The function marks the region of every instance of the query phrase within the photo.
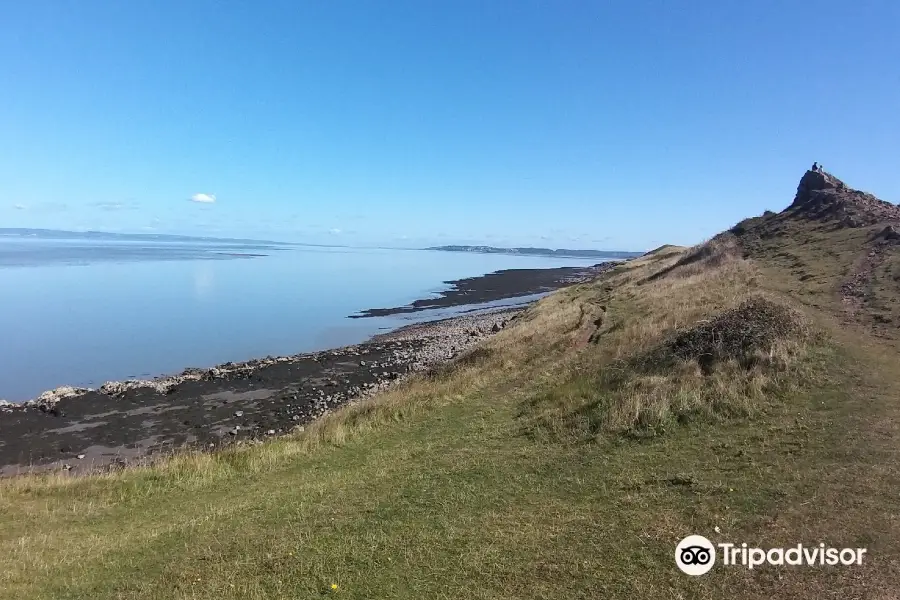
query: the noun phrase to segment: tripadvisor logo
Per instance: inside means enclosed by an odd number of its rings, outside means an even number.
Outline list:
[[[702,575],[710,571],[714,565],[718,554],[723,566],[741,566],[751,570],[762,565],[850,566],[861,565],[867,548],[834,548],[822,543],[812,546],[797,545],[786,548],[773,548],[767,549],[751,547],[747,544],[721,543],[715,545],[705,537],[698,535],[690,535],[680,541],[675,549],[675,559],[677,567],[688,575],[697,576]]]
[[[705,574],[713,567],[716,558],[714,545],[706,538],[699,535],[690,535],[680,541],[676,548],[675,556],[677,566],[684,572],[689,575],[696,576]]]

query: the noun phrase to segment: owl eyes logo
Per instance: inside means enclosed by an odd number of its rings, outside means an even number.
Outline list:
[[[697,535],[691,535],[680,541],[676,548],[675,556],[676,564],[683,572],[689,575],[696,576],[702,575],[708,572],[713,566],[715,562],[715,550],[713,545],[707,538]]]
[[[682,563],[686,565],[705,565],[711,560],[711,553],[710,549],[700,546],[690,546],[682,549],[680,558]]]

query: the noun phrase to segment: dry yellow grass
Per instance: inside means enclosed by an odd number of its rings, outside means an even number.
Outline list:
[[[783,393],[800,373],[792,368],[802,356],[807,342],[801,326],[764,348],[754,349],[751,356],[723,359],[711,373],[704,372],[702,355],[675,356],[666,343],[708,319],[736,307],[757,292],[758,269],[742,257],[733,236],[721,236],[694,248],[650,255],[631,262],[609,275],[604,284],[569,291],[570,312],[579,305],[585,314],[582,327],[595,328],[587,338],[592,346],[570,356],[565,377],[556,377],[548,390],[532,399],[532,432],[539,436],[548,434],[555,439],[581,439],[603,433],[626,433],[630,435],[654,435],[677,423],[689,420],[751,415],[774,394]],[[559,312],[555,307],[548,310],[552,314]],[[568,299],[562,293],[557,301]]]

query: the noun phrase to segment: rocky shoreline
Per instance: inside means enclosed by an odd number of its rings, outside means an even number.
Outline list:
[[[61,387],[19,405],[0,401],[0,476],[50,470],[81,473],[142,463],[185,448],[210,448],[286,434],[312,421],[331,410],[394,385],[410,373],[426,370],[447,362],[489,336],[500,331],[524,309],[522,305],[489,309],[479,303],[542,293],[588,280],[617,264],[611,261],[590,267],[508,270],[451,282],[449,289],[438,297],[417,301],[406,307],[365,311],[360,316],[407,313],[438,307],[460,307],[465,311],[446,319],[414,324],[374,337],[364,343],[324,351],[222,364],[211,368],[190,368],[179,374],[152,379],[108,382],[96,389]]]
[[[181,374],[144,381],[109,382],[97,389],[61,387],[23,404],[0,404],[0,475],[6,476],[35,471],[60,470],[77,473],[134,465],[182,448],[209,448],[285,434],[338,407],[393,385],[410,373],[422,371],[448,361],[503,328],[523,310],[519,307],[464,314],[453,318],[411,325],[377,336],[362,344],[312,353],[256,359],[241,363],[228,363],[208,369],[186,369]]]

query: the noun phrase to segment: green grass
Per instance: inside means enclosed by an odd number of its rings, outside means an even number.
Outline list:
[[[468,359],[431,377],[420,377],[394,391],[330,415],[299,436],[217,453],[179,456],[156,467],[90,477],[23,477],[0,482],[0,595],[11,598],[453,598],[771,598],[892,598],[900,555],[897,433],[900,372],[895,339],[871,337],[865,328],[847,326],[833,293],[842,265],[816,265],[814,248],[768,248],[760,241],[747,261],[730,249],[701,252],[701,259],[684,263],[685,250],[672,247],[617,268],[599,280],[553,294]],[[707,375],[688,359],[669,372],[639,373],[632,365],[679,335],[759,294],[799,310],[812,335],[796,338],[789,354],[778,344],[766,350],[779,361],[755,363],[750,370],[727,358]],[[689,578],[676,569],[673,558],[676,541],[689,534],[766,546],[826,542],[836,546],[867,546],[871,560],[858,569],[763,568],[752,572],[718,568],[705,577]],[[791,291],[801,278],[796,269],[831,282]],[[690,410],[678,412],[682,397],[693,398]],[[805,261],[803,269],[784,265],[784,260]],[[776,255],[789,250],[800,259]]]

